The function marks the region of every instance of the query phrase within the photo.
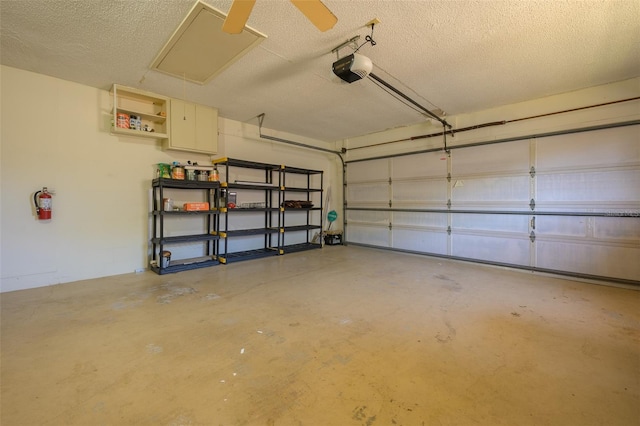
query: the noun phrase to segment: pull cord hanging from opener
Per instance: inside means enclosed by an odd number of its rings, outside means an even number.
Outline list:
[[[375,39],[374,41],[373,38],[373,34],[375,23],[371,23],[371,34],[366,36],[365,37],[365,42],[364,42],[359,46],[355,49],[354,53],[357,53],[361,47],[362,47],[368,43],[370,43],[372,47],[376,45]]]
[[[183,72],[183,121],[186,121],[186,73]]]

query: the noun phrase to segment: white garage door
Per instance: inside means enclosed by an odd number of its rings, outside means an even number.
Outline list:
[[[640,282],[640,132],[637,125],[456,149],[452,149],[449,155],[440,151],[347,163],[346,191],[347,211],[346,241],[350,243],[576,275]]]

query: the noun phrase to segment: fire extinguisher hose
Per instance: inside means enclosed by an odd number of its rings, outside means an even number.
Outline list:
[[[40,208],[37,202],[37,198],[38,194],[42,192],[41,190],[34,192],[33,202],[34,200],[34,205],[36,210],[36,214],[39,214]]]

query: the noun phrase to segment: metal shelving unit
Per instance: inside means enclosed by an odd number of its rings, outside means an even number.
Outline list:
[[[217,196],[220,186],[219,182],[179,180],[163,178],[157,178],[152,181],[153,192],[152,231],[153,235],[151,239],[152,247],[151,270],[159,274],[166,274],[216,265],[220,263],[217,254],[219,237],[217,231],[219,224],[219,213],[216,207]],[[201,191],[205,194],[205,198],[211,209],[203,211],[165,211],[163,201],[165,190],[170,188],[180,190]],[[169,225],[165,223],[169,218],[204,218],[204,228],[202,233],[173,236],[166,236],[165,228]],[[163,266],[162,254],[166,247],[178,244],[204,244],[204,255],[195,257],[171,260],[167,266]]]
[[[224,158],[213,160],[223,177],[221,184],[221,191],[224,195],[219,203],[221,217],[219,230],[217,234],[221,239],[219,259],[221,263],[266,257],[321,247],[322,212],[323,172],[279,165]],[[283,205],[287,196],[293,194],[305,202],[315,204],[311,207],[297,208],[288,208]],[[230,193],[235,191],[237,198],[237,205],[233,208],[228,206]],[[239,202],[243,197],[254,198],[251,203]],[[248,240],[244,247],[241,243],[242,237]],[[313,239],[314,234],[319,234],[315,243]],[[255,236],[265,236],[261,241]],[[238,240],[238,246],[231,247]],[[288,179],[292,186],[287,186]],[[250,176],[248,181],[244,176]]]
[[[218,204],[221,217],[220,222],[220,228],[217,234],[221,239],[219,246],[220,250],[219,261],[225,263],[274,256],[282,253],[279,246],[280,219],[278,206],[274,205],[279,199],[280,178],[278,165],[225,158],[212,160],[224,178],[221,182],[221,196]],[[239,198],[250,196],[255,200],[251,203],[240,203],[234,206],[229,206],[229,194],[233,192],[237,193]],[[232,176],[244,178],[233,180]],[[244,180],[245,176],[249,176],[249,180]]]
[[[298,252],[322,247],[322,223],[323,211],[322,206],[323,184],[323,171],[281,166],[280,171],[281,179],[280,196],[281,222],[282,226],[280,246],[283,253]],[[299,207],[288,207],[284,204],[291,196],[306,204]]]

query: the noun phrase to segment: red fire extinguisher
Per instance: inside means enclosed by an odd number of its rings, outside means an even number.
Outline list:
[[[52,211],[52,195],[48,192],[47,187],[42,187],[44,188],[40,191],[35,192],[34,197],[34,203],[37,215],[39,220],[47,220],[51,219]]]

